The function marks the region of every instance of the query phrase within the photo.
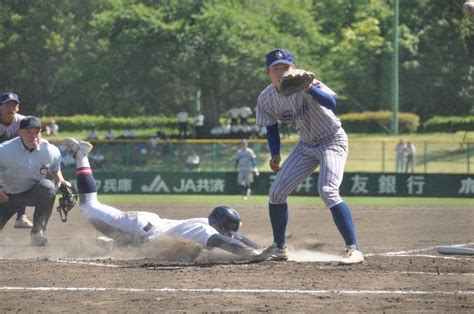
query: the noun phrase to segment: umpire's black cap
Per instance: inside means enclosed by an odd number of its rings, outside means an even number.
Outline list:
[[[20,124],[19,129],[40,128],[39,129],[43,128],[41,126],[41,122],[39,118],[32,116],[28,116],[26,117],[20,121]]]

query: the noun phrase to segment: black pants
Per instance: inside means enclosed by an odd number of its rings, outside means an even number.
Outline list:
[[[178,126],[179,136],[182,137],[186,137],[187,135],[187,123],[185,122],[179,122]]]
[[[53,182],[47,179],[43,179],[30,190],[16,194],[7,194],[9,201],[5,203],[0,203],[0,230],[2,230],[5,225],[18,209],[27,206],[35,207],[33,219],[33,224],[32,233],[36,233],[46,230],[46,226],[51,215],[54,204],[56,193],[57,191]]]

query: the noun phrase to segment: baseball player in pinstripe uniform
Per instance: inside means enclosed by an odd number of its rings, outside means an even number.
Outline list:
[[[20,101],[18,95],[12,92],[4,92],[0,97],[0,144],[6,141],[14,138],[18,136],[20,121],[26,117],[24,115],[18,114],[20,105]],[[26,208],[24,207],[17,211],[17,215],[16,220],[14,224],[15,228],[32,228],[33,226],[32,222],[27,218],[26,213]]]
[[[348,150],[348,138],[341,126],[341,122],[332,111],[336,105],[336,94],[328,87],[319,81],[315,80],[304,90],[295,93],[287,97],[282,96],[279,92],[280,79],[287,70],[295,67],[292,54],[285,49],[277,48],[268,53],[266,57],[267,73],[272,83],[262,91],[258,98],[256,115],[257,125],[267,127],[267,141],[271,155],[270,166],[273,171],[277,173],[276,177],[270,188],[269,195],[269,214],[273,231],[274,243],[265,251],[276,260],[287,260],[287,252],[285,235],[288,223],[288,211],[287,198],[290,193],[319,167],[318,191],[326,206],[330,209],[335,223],[346,244],[341,263],[350,264],[363,262],[363,255],[359,250],[351,211],[339,194],[339,187],[342,181]],[[280,137],[278,127],[278,120],[295,125],[300,137],[298,143],[280,168]]]
[[[227,206],[219,206],[213,209],[208,218],[195,218],[179,220],[165,219],[154,213],[141,211],[132,211],[124,212],[116,208],[100,203],[97,196],[97,188],[91,167],[87,156],[93,147],[90,143],[70,138],[66,138],[63,143],[76,160],[76,170],[77,186],[79,193],[81,211],[95,228],[106,236],[98,238],[99,245],[105,241],[118,246],[130,245],[135,246],[165,236],[190,240],[204,248],[211,249],[216,247],[251,261],[260,261],[265,259],[266,255],[261,255],[260,246],[238,232],[241,223],[240,216],[235,210]]]

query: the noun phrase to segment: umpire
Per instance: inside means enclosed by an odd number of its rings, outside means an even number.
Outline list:
[[[63,177],[60,169],[61,155],[58,148],[41,138],[41,122],[37,117],[29,116],[20,121],[19,136],[0,145],[0,232],[12,216],[16,213],[16,209],[26,206],[35,206],[31,236],[31,246],[47,246],[47,239],[44,234],[49,219],[51,215],[57,190],[53,182],[45,178],[48,171],[59,185],[71,185]]]

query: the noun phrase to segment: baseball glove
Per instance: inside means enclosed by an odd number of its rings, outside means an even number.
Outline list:
[[[313,82],[315,75],[313,72],[308,71],[301,69],[290,68],[289,70],[285,72],[280,80],[280,93],[284,96],[289,96],[297,92],[304,90],[309,87],[309,85]]]
[[[58,213],[59,211],[61,221],[66,222],[68,213],[75,205],[77,202],[78,197],[75,193],[74,195],[72,188],[69,186],[64,184],[60,186],[59,191],[61,192],[61,196],[59,199],[59,205],[57,208]]]

